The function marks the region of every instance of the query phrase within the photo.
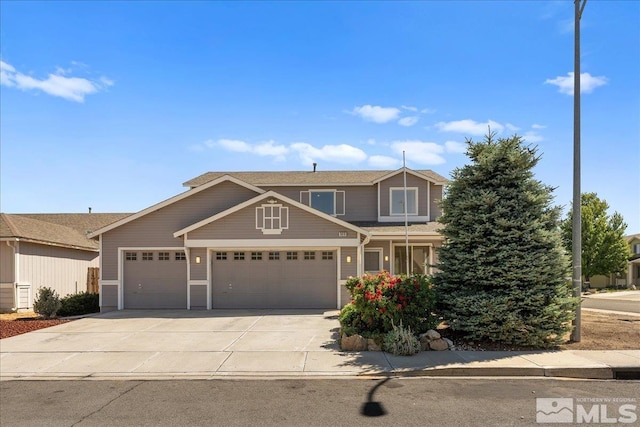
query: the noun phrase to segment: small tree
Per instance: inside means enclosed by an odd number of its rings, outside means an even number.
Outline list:
[[[46,319],[54,318],[61,306],[61,301],[56,291],[47,287],[40,287],[38,290],[38,295],[34,302],[34,311]]]
[[[442,201],[443,214],[439,221],[445,225],[443,232],[445,240],[439,251],[438,271],[433,278],[440,312],[449,322],[452,329],[462,331],[467,338],[538,347],[550,347],[559,343],[570,329],[577,301],[571,297],[571,288],[568,279],[568,265],[559,230],[560,209],[552,206],[552,188],[534,179],[532,170],[539,160],[535,148],[523,144],[523,140],[517,136],[495,140],[495,134],[489,134],[482,143],[468,140],[467,154],[473,163],[454,170],[446,195]]]
[[[596,193],[582,193],[581,198],[581,222],[582,244],[582,273],[587,283],[595,275],[608,275],[618,273],[623,273],[626,269],[630,251],[624,236],[627,226],[619,213],[615,212],[609,217],[608,212],[609,206],[607,202],[599,198]],[[562,223],[562,229],[563,241],[567,251],[572,252],[572,226],[573,210],[571,210],[566,218]]]

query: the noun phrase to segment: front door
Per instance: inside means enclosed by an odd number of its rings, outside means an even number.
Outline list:
[[[409,246],[409,267],[412,274],[427,274],[429,270],[429,246]],[[407,250],[406,246],[394,246],[394,274],[407,274]]]

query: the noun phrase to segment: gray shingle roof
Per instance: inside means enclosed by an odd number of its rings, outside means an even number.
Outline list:
[[[98,247],[98,242],[87,238],[87,232],[92,231],[112,223],[130,215],[126,213],[43,214],[8,214],[2,213],[0,217],[0,238],[18,238],[39,243],[96,251]]]
[[[379,179],[396,171],[388,170],[367,170],[359,171],[352,170],[348,171],[267,171],[223,172],[207,172],[184,183],[183,186],[194,188],[221,177],[227,175],[231,176],[245,182],[256,186],[281,185],[370,185]],[[430,170],[413,170],[416,172],[423,175],[427,178],[438,183],[446,183],[447,179],[440,175]]]

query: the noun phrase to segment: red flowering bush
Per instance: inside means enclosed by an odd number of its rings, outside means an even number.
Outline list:
[[[370,336],[387,333],[393,329],[393,324],[399,325],[401,323],[417,333],[425,331],[435,326],[436,320],[432,313],[435,298],[435,294],[429,277],[424,275],[398,276],[392,276],[385,270],[376,275],[368,274],[358,278],[348,278],[346,286],[352,297],[352,301],[343,308],[340,315],[340,321],[343,331],[348,335],[356,333],[366,336]]]

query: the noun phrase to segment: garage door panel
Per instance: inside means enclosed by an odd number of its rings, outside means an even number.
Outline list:
[[[335,308],[337,296],[336,294],[337,268],[335,252],[331,260],[321,260],[321,252],[316,252],[316,260],[304,260],[302,252],[299,252],[297,260],[287,260],[284,252],[280,252],[280,260],[269,260],[267,251],[263,255],[263,260],[251,260],[249,251],[243,261],[234,261],[233,259],[212,261],[212,307],[217,308]]]
[[[124,307],[130,309],[181,309],[186,308],[187,300],[186,271],[186,261],[159,261],[156,256],[154,261],[125,261],[124,268]]]

